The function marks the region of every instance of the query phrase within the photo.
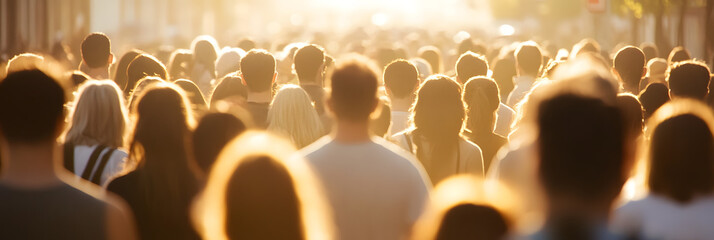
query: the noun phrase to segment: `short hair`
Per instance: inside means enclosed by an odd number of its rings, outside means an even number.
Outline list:
[[[385,87],[390,90],[393,95],[398,98],[404,98],[414,94],[419,82],[419,75],[416,66],[408,61],[403,59],[399,59],[390,63],[385,67],[383,77]]]
[[[463,203],[452,207],[445,211],[437,232],[435,239],[502,239],[507,236],[509,227],[503,215],[493,207],[485,205],[478,205],[471,203]]]
[[[441,51],[437,48],[434,46],[424,46],[418,50],[418,54],[420,58],[424,59],[426,61],[431,65],[432,73],[433,74],[441,73],[442,71],[442,60]]]
[[[255,48],[256,48],[256,42],[249,38],[243,38],[238,42],[237,47],[242,49],[247,52]]]
[[[263,92],[271,89],[273,82],[273,78],[276,72],[276,61],[272,54],[271,54],[265,50],[259,49],[252,49],[241,60],[241,68],[242,76],[249,90],[253,92]]]
[[[703,100],[709,92],[710,70],[706,65],[700,62],[690,60],[688,61],[677,62],[669,68],[666,74],[667,83],[669,83],[670,93],[675,96],[680,97],[688,97]]]
[[[511,58],[506,57],[504,58],[500,58],[495,61],[493,67],[493,72],[492,77],[496,82],[499,88],[499,93],[504,102],[513,89],[514,89],[515,85],[513,81],[513,77],[517,75],[517,71],[515,65],[515,61]]]
[[[538,173],[539,177],[547,195],[552,196],[566,196],[588,201],[612,200],[619,194],[621,187],[624,182],[624,138],[623,121],[619,110],[615,107],[606,105],[603,100],[570,94],[565,94],[556,96],[541,103],[538,110],[539,146],[540,163]]]
[[[337,119],[341,119],[355,121],[367,121],[374,108],[375,105],[378,100],[377,96],[378,80],[376,71],[373,63],[368,58],[358,55],[353,55],[338,62],[330,78],[331,83],[330,99],[332,103],[332,109]]]
[[[75,145],[84,145],[88,146],[99,145],[109,146],[115,148],[123,148],[128,120],[124,98],[122,92],[114,82],[109,80],[90,80],[79,87],[79,95],[73,104],[70,115],[71,117],[65,138],[65,142]]]
[[[240,61],[242,57],[245,53],[242,49],[236,48],[229,48],[231,49],[223,50],[218,58],[215,63],[216,77],[221,78],[229,74],[236,72],[240,70]]]
[[[691,55],[688,50],[681,46],[676,46],[678,47],[673,48],[670,53],[667,60],[669,65],[671,65],[677,62],[689,60],[691,59]]]
[[[140,80],[145,77],[156,77],[160,78],[165,81],[169,80],[166,68],[161,62],[152,55],[144,54],[140,54],[131,61],[127,69],[127,86],[125,89],[125,94],[130,93],[136,87],[136,83]]]
[[[651,59],[658,58],[659,56],[659,51],[654,43],[646,42],[639,44],[639,47],[643,52],[645,55],[646,61],[650,61]]]
[[[298,77],[298,79],[301,83],[308,82],[314,82],[320,68],[325,62],[325,53],[323,49],[316,45],[312,44],[301,47],[297,50],[294,55],[294,69]]]
[[[93,68],[106,67],[109,63],[109,57],[111,53],[111,46],[110,39],[103,33],[99,32],[95,32],[90,34],[85,37],[81,44],[81,55],[84,62],[88,67]]]
[[[687,203],[697,196],[711,194],[714,190],[714,150],[714,138],[712,132],[713,117],[710,108],[700,102],[686,99],[678,99],[666,104],[652,116],[649,127],[650,140],[648,152],[650,169],[648,179],[649,189],[653,192],[667,197],[677,202]]]
[[[234,115],[227,113],[216,113],[207,113],[202,117],[198,125],[192,134],[193,154],[198,166],[204,173],[208,173],[219,154],[225,145],[231,140],[247,129],[244,122]]]
[[[479,54],[474,53],[469,50],[460,56],[456,64],[456,72],[457,78],[461,84],[465,84],[470,78],[477,76],[487,76],[489,68],[488,62],[484,56]]]
[[[540,49],[536,43],[531,41],[529,41],[520,44],[516,50],[514,54],[515,54],[516,65],[523,73],[534,76],[538,76],[540,71],[543,60],[542,54]]]
[[[243,83],[241,77],[234,73],[226,76],[221,79],[214,89],[211,95],[209,105],[212,107],[219,101],[234,97],[241,97],[246,100],[247,96],[247,87]]]
[[[5,71],[6,75],[7,74],[18,71],[36,69],[44,63],[44,57],[36,54],[30,53],[21,53],[23,54],[16,55],[8,61]]]
[[[639,85],[640,80],[641,80],[646,62],[644,53],[638,48],[633,46],[626,46],[619,50],[616,54],[613,61],[613,66],[622,79],[622,83],[626,91],[633,93],[638,93]]]
[[[670,100],[668,92],[669,90],[664,83],[651,83],[642,91],[638,97],[642,105],[643,109],[643,115],[645,119],[649,119],[650,116],[659,108],[663,105]]]
[[[59,135],[59,123],[64,120],[64,114],[65,92],[57,79],[38,69],[24,70],[9,73],[0,84],[0,126],[0,130],[5,139],[11,143],[33,143],[51,140]]]

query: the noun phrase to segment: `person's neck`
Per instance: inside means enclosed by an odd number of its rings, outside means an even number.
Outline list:
[[[334,137],[335,141],[342,143],[361,143],[370,141],[371,137],[369,131],[369,120],[361,121],[338,120],[335,128],[335,133]]]
[[[93,79],[100,80],[109,79],[109,72],[108,67],[105,67],[91,68],[85,64],[82,64],[79,69]]]
[[[315,86],[322,87],[322,86],[321,82],[315,81],[309,81],[301,79],[298,80],[298,81],[301,86]]]
[[[2,158],[7,160],[3,162],[2,173],[0,176],[0,181],[6,184],[23,188],[44,188],[60,184],[62,182],[55,170],[55,156],[57,145],[53,140],[47,142],[28,144],[22,144],[16,143],[10,144],[6,142],[2,142]]]
[[[270,103],[272,99],[271,93],[270,89],[266,91],[260,92],[254,92],[248,91],[247,98],[247,102],[260,103]]]
[[[391,100],[391,107],[392,111],[397,111],[408,112],[410,109],[413,103],[414,98],[410,96],[409,97],[401,98],[393,97],[389,100]]]

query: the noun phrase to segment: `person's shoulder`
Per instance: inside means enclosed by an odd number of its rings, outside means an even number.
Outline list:
[[[136,184],[138,180],[136,170],[127,173],[123,175],[119,175],[109,180],[108,179],[107,190],[113,192],[120,195],[129,190],[134,189]]]
[[[501,102],[499,105],[498,110],[502,111],[501,112],[502,115],[502,113],[511,114],[515,114],[515,110],[509,106]]]
[[[460,148],[461,147],[471,152],[477,152],[481,153],[482,150],[481,149],[477,144],[463,137],[459,139],[460,144]]]

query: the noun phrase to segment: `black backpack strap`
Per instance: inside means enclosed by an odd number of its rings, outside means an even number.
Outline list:
[[[90,156],[86,166],[81,176],[84,179],[89,180],[91,174],[93,169],[96,164],[98,158],[101,153],[106,147],[102,145],[98,145],[95,149]]]
[[[99,185],[101,180],[101,176],[103,175],[103,172],[109,160],[113,153],[116,149],[114,148],[108,148],[108,149],[105,154],[104,154],[100,160],[99,165],[94,173],[91,178],[90,181],[98,185]]]
[[[67,141],[64,145],[63,150],[64,148],[63,157],[63,164],[66,169],[74,174],[74,145],[68,142]]]

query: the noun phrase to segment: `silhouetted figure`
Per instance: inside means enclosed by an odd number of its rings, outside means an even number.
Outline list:
[[[295,53],[293,67],[297,76],[300,86],[309,94],[310,98],[314,104],[318,114],[322,117],[325,115],[324,102],[325,91],[323,88],[324,84],[325,64],[325,52],[320,46],[314,45],[308,45],[298,49]]]
[[[509,107],[513,108],[516,104],[522,100],[523,98],[530,90],[540,73],[541,66],[543,61],[541,51],[537,44],[529,41],[520,44],[515,52],[515,58],[517,73],[517,77],[514,78],[515,86],[514,90],[510,94],[506,103]]]
[[[245,103],[248,95],[248,91],[246,86],[242,82],[241,77],[235,73],[226,76],[219,81],[211,95],[210,100],[210,108],[215,109],[217,103],[221,101],[225,101],[240,105]]]
[[[489,67],[486,58],[482,55],[477,54],[469,51],[460,56],[457,62],[455,67],[456,73],[456,79],[459,83],[463,85],[467,81],[473,77],[478,76],[488,76]]]
[[[490,207],[471,204],[461,204],[450,209],[446,212],[435,239],[442,240],[473,239],[496,240],[505,238],[508,229],[504,219],[498,211]]]
[[[426,170],[432,182],[437,183],[450,176],[457,174],[472,174],[480,177],[484,176],[484,167],[481,149],[475,144],[465,139],[461,134],[466,116],[463,102],[461,98],[461,91],[460,86],[455,80],[443,75],[433,75],[424,82],[418,91],[411,117],[413,124],[409,129],[392,137],[401,147],[415,154]]]
[[[64,123],[64,108],[65,98],[64,91],[56,80],[41,70],[36,69],[13,72],[0,82],[0,116],[2,167],[0,178],[0,233],[4,239],[136,239],[136,234],[130,211],[117,199],[102,194],[98,188],[77,184],[67,171],[57,168],[55,149],[59,149],[56,140],[60,133]]]
[[[639,88],[640,92],[644,90],[649,84],[654,83],[666,83],[666,76],[665,76],[668,66],[666,60],[661,58],[655,58],[647,61],[647,73],[645,77],[640,80]]]
[[[136,217],[140,235],[142,239],[198,239],[198,235],[191,226],[189,218],[189,207],[194,196],[198,190],[198,180],[190,166],[195,166],[189,150],[190,146],[190,134],[189,123],[193,118],[188,102],[179,87],[165,83],[155,83],[144,90],[136,105],[136,119],[133,136],[129,145],[129,152],[136,169],[111,181],[106,189],[125,199],[134,211]]]
[[[124,90],[125,95],[130,96],[135,89],[138,81],[145,77],[157,77],[164,81],[167,81],[169,76],[165,67],[160,61],[153,56],[146,54],[140,54],[131,61],[127,69],[127,86]]]
[[[431,66],[432,72],[434,74],[438,74],[443,72],[441,51],[437,48],[433,46],[427,46],[420,48],[418,51],[418,56],[423,59],[427,61]]]
[[[191,48],[193,64],[191,71],[190,80],[194,82],[200,89],[203,95],[208,95],[213,87],[213,82],[216,77],[216,73],[215,64],[218,57],[218,45],[216,41],[213,37],[206,35],[198,36],[192,43]]]
[[[671,66],[676,63],[679,62],[689,60],[691,59],[691,55],[688,50],[681,46],[677,46],[671,50],[667,59],[668,65]]]
[[[215,63],[215,67],[216,75],[217,79],[220,79],[232,73],[234,73],[240,70],[240,61],[242,57],[246,54],[242,49],[238,48],[224,48],[220,53]]]
[[[315,170],[325,189],[333,213],[338,239],[400,239],[408,236],[414,223],[422,211],[427,199],[430,184],[422,168],[413,157],[404,151],[380,138],[371,137],[369,131],[369,117],[379,103],[377,96],[378,78],[373,67],[369,66],[366,59],[356,57],[339,60],[331,78],[331,90],[326,106],[334,113],[336,123],[334,135],[325,137],[302,150],[301,154],[306,157]]]
[[[646,62],[648,62],[652,59],[661,57],[659,55],[659,51],[657,47],[654,43],[646,42],[639,44],[639,48],[644,52]]]
[[[127,88],[128,80],[127,71],[130,63],[139,55],[144,53],[137,49],[133,49],[123,54],[116,67],[115,74],[113,79],[123,92],[127,93],[126,88]]]
[[[171,53],[167,67],[167,70],[170,77],[170,81],[175,81],[179,79],[190,79],[193,68],[194,61],[192,52],[188,49],[176,49]]]
[[[641,80],[647,73],[645,58],[644,53],[639,48],[632,46],[628,46],[619,50],[614,57],[613,64],[614,73],[619,78],[623,91],[635,94],[639,93],[639,84]]]
[[[224,113],[210,113],[203,116],[192,135],[193,151],[194,157],[200,169],[207,176],[214,162],[225,145],[234,138],[246,130],[245,124],[238,118],[232,114]]]
[[[698,101],[686,99],[677,99],[665,105],[650,118],[648,135],[649,139],[647,158],[649,169],[647,180],[650,192],[645,198],[628,203],[616,211],[613,223],[613,228],[623,233],[636,234],[645,239],[714,239],[714,229],[710,226],[714,216],[714,139],[713,135],[714,115],[706,105]]]
[[[473,77],[465,84],[462,98],[466,106],[467,113],[466,128],[464,135],[471,141],[477,144],[481,149],[483,154],[484,172],[488,172],[492,160],[500,148],[508,142],[505,137],[494,132],[495,123],[497,118],[497,110],[500,105],[498,87],[493,79],[486,77]]]
[[[650,116],[660,107],[670,100],[669,94],[669,90],[664,83],[653,83],[648,85],[646,89],[641,92],[638,98],[643,108],[643,115],[645,119],[649,119]]]
[[[183,79],[179,79],[174,82],[175,84],[184,90],[185,93],[191,104],[192,109],[197,113],[200,113],[209,108],[202,93],[198,86],[193,82],[189,80]]]
[[[275,59],[272,54],[264,50],[250,50],[241,61],[241,76],[247,87],[247,100],[246,107],[253,117],[253,122],[257,128],[265,129],[268,125],[267,118],[268,112],[272,98],[271,87],[277,76]]]
[[[81,52],[82,60],[79,67],[80,70],[95,79],[109,79],[109,67],[114,61],[114,56],[111,50],[111,44],[109,38],[104,33],[96,32],[97,33],[92,33],[86,36],[82,42],[81,47]]]
[[[384,84],[387,95],[390,99],[391,105],[391,123],[390,136],[398,133],[407,129],[409,125],[410,109],[414,102],[416,95],[416,91],[419,85],[418,72],[415,66],[406,60],[400,59],[394,61],[386,66],[384,70],[383,77]]]
[[[709,93],[710,70],[705,64],[694,61],[683,61],[681,62],[677,62],[671,65],[667,73],[667,81],[670,89],[669,94],[671,99],[680,98],[691,98],[704,101]]]
[[[312,143],[327,133],[317,112],[313,106],[308,94],[301,88],[295,85],[288,84],[283,86],[278,92],[272,101],[268,115],[268,120],[269,124],[267,130],[289,139],[298,150]]]

